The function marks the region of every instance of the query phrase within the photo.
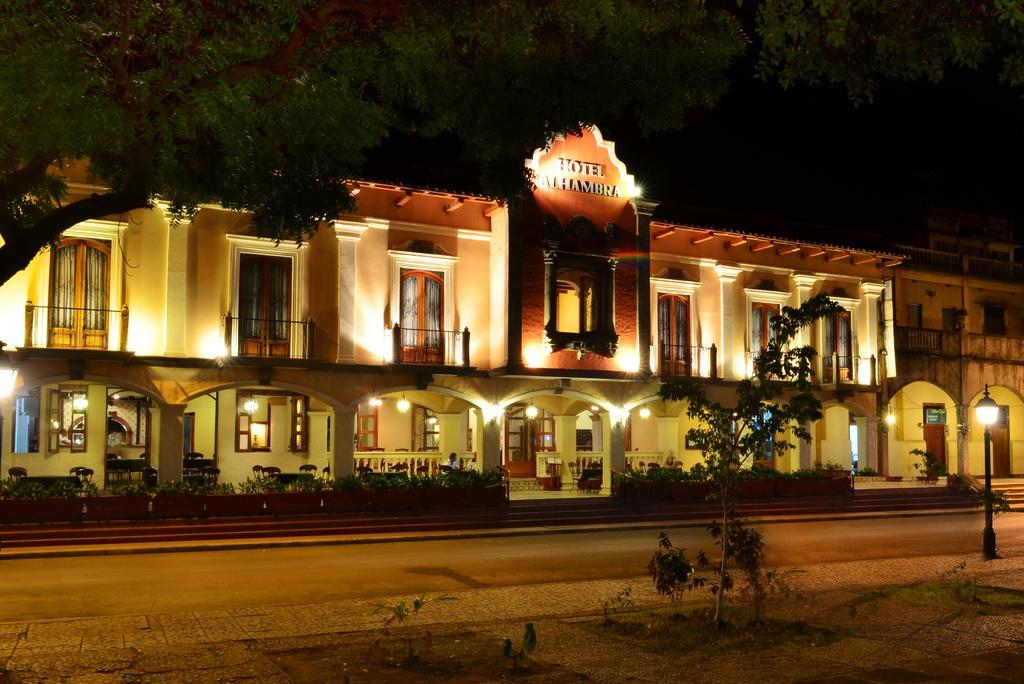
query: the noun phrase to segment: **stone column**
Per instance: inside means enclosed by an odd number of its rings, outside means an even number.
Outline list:
[[[813,469],[814,466],[812,449],[817,439],[814,422],[807,421],[804,425],[804,429],[811,435],[814,441],[808,442],[802,439],[798,439],[799,459],[799,468],[806,470]]]
[[[480,435],[478,444],[481,451],[479,459],[482,471],[491,471],[501,465],[501,418],[487,420],[484,416],[482,411],[478,411],[478,431]]]
[[[191,221],[182,220],[175,226],[170,224],[170,216],[165,214],[168,220],[167,274],[166,289],[165,355],[182,357],[187,354],[186,344],[187,336],[187,278],[188,240]]]
[[[465,444],[465,434],[460,430],[461,424],[461,414],[454,413],[437,414],[439,434],[439,446],[442,462],[447,461],[449,453],[455,452],[458,460],[461,458],[461,454],[466,451]]]
[[[173,480],[180,481],[182,476],[183,444],[183,416],[187,406],[170,404],[151,409],[152,414],[156,414],[150,424],[157,427],[156,433],[151,441],[151,445],[156,445],[155,454],[151,454],[151,464],[158,469],[158,480],[163,481]]]
[[[718,353],[721,366],[721,377],[729,380],[744,377],[744,368],[742,362],[737,366],[735,342],[735,328],[737,324],[742,325],[742,321],[737,321],[735,309],[735,282],[742,269],[736,267],[719,264],[714,267],[718,276],[720,285],[721,337]]]
[[[862,464],[874,469],[881,473],[882,469],[881,460],[879,452],[879,418],[876,416],[867,416],[863,421],[863,427],[861,427],[860,419],[858,419],[858,433],[862,430],[864,433],[861,442],[865,447],[866,454],[862,455]]]
[[[544,297],[544,322],[545,330],[553,331],[557,330],[557,281],[555,269],[555,254],[554,250],[545,249],[544,254],[544,280],[545,284]]]
[[[811,298],[811,293],[815,284],[819,281],[819,277],[805,274],[797,274],[792,276],[793,283],[796,288],[797,294],[797,300],[796,304],[798,307],[802,305]],[[803,346],[811,343],[811,330],[806,327],[799,329],[797,340],[797,345]]]
[[[338,244],[338,342],[337,359],[338,363],[355,363],[355,343],[356,321],[355,314],[356,302],[356,254],[358,242],[367,228],[366,224],[344,221],[333,221],[333,225]]]
[[[336,478],[354,474],[355,429],[356,413],[355,408],[345,407],[334,408],[331,435],[332,457],[331,470],[332,476]]]
[[[613,421],[609,414],[604,414],[602,424],[607,425],[608,449],[608,458],[603,460],[602,490],[610,492],[611,487],[611,474],[613,470],[619,473],[625,472],[625,426],[623,422]]]

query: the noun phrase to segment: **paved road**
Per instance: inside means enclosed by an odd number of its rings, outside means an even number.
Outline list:
[[[0,561],[0,622],[21,620],[246,607],[252,605],[282,605],[476,587],[536,584],[542,582],[627,577],[642,574],[655,544],[655,531],[627,531],[577,534],[289,548],[15,560]],[[980,548],[981,514],[777,524],[765,525],[771,564],[788,565],[967,552]],[[996,520],[1001,547],[1024,547],[1024,515],[1010,514]],[[693,549],[711,547],[703,528],[669,530],[675,545]]]

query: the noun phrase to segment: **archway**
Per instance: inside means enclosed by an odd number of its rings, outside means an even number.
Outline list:
[[[991,465],[993,477],[1008,477],[1012,475],[1024,474],[1024,402],[1019,394],[1004,386],[989,386],[990,396],[999,407],[996,422],[990,427],[991,443]],[[967,437],[968,443],[967,472],[980,477],[984,472],[984,426],[977,421],[974,408],[983,395],[983,391],[975,394],[967,405]]]
[[[961,472],[958,455],[958,405],[949,393],[936,384],[923,381],[914,381],[900,388],[890,399],[883,429],[887,433],[888,447],[888,475],[911,478],[920,474],[914,466],[922,460],[911,451],[918,450],[932,452],[950,473]]]

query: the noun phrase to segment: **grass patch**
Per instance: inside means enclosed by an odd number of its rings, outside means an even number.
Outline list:
[[[967,606],[993,611],[1009,613],[1018,613],[1024,611],[1024,592],[1015,590],[993,587],[980,586],[970,580],[958,582],[929,583],[898,588],[885,592],[888,597],[915,605],[955,608]]]
[[[841,638],[839,630],[826,626],[813,625],[802,621],[769,620],[757,625],[749,624],[743,611],[734,610],[726,614],[727,622],[721,628],[713,624],[711,611],[705,607],[683,613],[675,613],[670,608],[619,613],[609,623],[599,620],[582,623],[588,630],[606,637],[613,636],[630,643],[630,647],[640,650],[663,653],[677,651],[710,656],[738,651],[761,650],[794,646],[809,647],[829,645]]]

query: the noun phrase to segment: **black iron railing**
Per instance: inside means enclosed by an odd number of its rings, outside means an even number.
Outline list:
[[[825,384],[857,384],[873,386],[877,385],[877,365],[875,355],[867,358],[855,356],[835,354],[828,354],[820,356],[821,366],[820,383]],[[864,373],[860,373],[863,367]]]
[[[470,332],[467,326],[462,331],[448,330],[405,328],[395,324],[390,330],[392,350],[391,362],[399,364],[417,364],[447,366],[470,366]]]
[[[124,306],[120,310],[80,307],[37,305],[28,300],[25,307],[25,326],[24,347],[34,347],[33,332],[35,328],[37,310],[46,318],[46,347],[85,349],[108,349],[110,345],[109,340],[109,333],[112,321],[120,321],[118,349],[125,352],[127,345],[129,310]]]
[[[243,317],[236,316],[229,313],[225,317],[225,345],[231,355],[236,356],[268,358],[288,358],[307,359],[311,357],[315,325],[311,319],[295,320]]]

